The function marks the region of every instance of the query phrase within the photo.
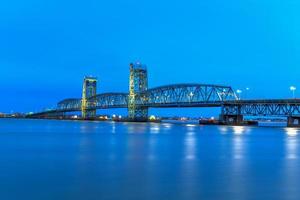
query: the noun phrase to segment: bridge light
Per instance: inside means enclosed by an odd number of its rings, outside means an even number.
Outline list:
[[[153,115],[152,115],[148,118],[152,121],[156,120],[156,117]]]
[[[240,89],[236,90],[236,91],[238,95],[238,98],[240,101],[241,97],[242,90],[238,90]]]
[[[193,96],[194,95],[193,92],[190,92],[189,96]]]
[[[293,98],[295,98],[295,94],[296,88],[295,86],[290,86],[290,90],[291,90],[293,94]]]
[[[246,88],[245,98],[246,98],[247,100],[248,92],[250,89],[251,88],[247,87]]]

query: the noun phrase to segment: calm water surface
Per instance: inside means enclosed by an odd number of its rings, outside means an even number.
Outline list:
[[[282,199],[300,200],[300,130],[289,128],[228,127],[222,126],[204,126],[180,124],[115,123],[109,122],[89,122],[0,119],[0,200],[27,199],[31,200],[66,199],[103,200],[107,199],[146,200],[159,200],[198,199],[205,200]]]

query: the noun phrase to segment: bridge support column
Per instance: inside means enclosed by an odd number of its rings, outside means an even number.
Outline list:
[[[220,123],[226,125],[243,125],[244,122],[243,115],[227,115],[227,114],[225,115],[221,114],[220,117]]]
[[[91,118],[95,118],[96,116],[96,109],[91,109],[91,107],[94,107],[95,102],[91,102],[90,98],[96,95],[97,89],[97,79],[93,77],[86,77],[84,78],[82,95],[81,106],[82,118],[85,119]]]
[[[224,106],[223,104],[221,114],[219,118],[220,119],[220,123],[226,125],[243,125],[244,123],[244,118],[241,111],[242,109],[240,105],[230,105]]]
[[[139,99],[143,98],[147,98],[146,97],[142,97],[142,92],[146,91],[148,87],[147,68],[143,65],[139,63],[132,64],[131,62],[130,67],[129,90],[128,105],[128,117],[130,121],[147,121],[148,119],[148,108],[141,105],[143,103],[139,101]]]
[[[300,127],[300,115],[299,117],[293,116],[289,116],[287,119],[287,126],[290,127]]]

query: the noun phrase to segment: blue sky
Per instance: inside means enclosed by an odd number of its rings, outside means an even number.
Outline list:
[[[154,0],[148,1],[139,0],[113,1],[92,0],[81,1],[53,0],[49,1],[33,0],[12,0],[0,2],[0,88],[1,92],[0,111],[33,111],[54,105],[58,101],[67,97],[81,97],[82,78],[86,75],[93,75],[99,78],[99,92],[116,91],[128,91],[129,62],[140,61],[148,66],[150,87],[173,83],[206,83],[230,85],[236,89],[251,88],[247,97],[256,98],[291,98],[290,85],[300,86],[300,2],[295,0],[221,0],[199,1]]]

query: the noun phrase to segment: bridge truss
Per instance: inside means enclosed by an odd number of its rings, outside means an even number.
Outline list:
[[[278,99],[274,99],[272,100],[248,100],[232,101],[224,102],[223,106],[222,107],[222,114],[225,115],[232,115],[255,116],[300,116],[300,99],[286,99],[282,100]]]
[[[232,88],[227,86],[214,85],[198,84],[177,84],[175,85],[170,85],[158,87],[150,89],[143,93],[139,93],[137,104],[142,105],[149,107],[199,107],[220,106],[224,101],[231,100],[237,100],[237,97]]]
[[[145,109],[152,107],[219,107],[226,101],[236,101],[237,97],[232,88],[228,86],[201,84],[177,84],[173,85],[161,86],[137,93],[136,94],[134,102],[137,107],[141,107]],[[86,110],[117,108],[128,108],[129,93],[104,93],[88,98],[87,103]],[[61,100],[57,105],[57,109],[39,113],[42,115],[47,114],[47,112],[66,112],[81,111],[82,103],[82,99],[76,98]]]

